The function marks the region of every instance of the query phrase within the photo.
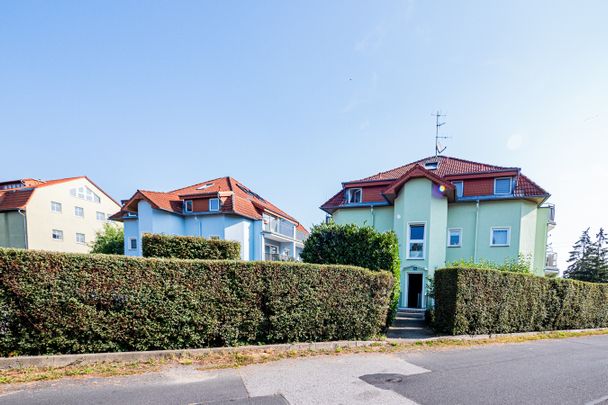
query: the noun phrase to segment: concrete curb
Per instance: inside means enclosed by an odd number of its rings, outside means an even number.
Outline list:
[[[496,334],[474,335],[439,335],[431,337],[414,339],[402,338],[387,338],[385,342],[394,343],[411,343],[427,341],[445,340],[464,341],[469,341],[491,339],[503,337],[521,337],[543,335],[559,333],[576,333],[593,332],[608,331],[608,328],[593,328],[589,329],[579,329],[563,330],[541,331]]]
[[[221,353],[279,351],[279,352],[313,350],[334,350],[338,348],[361,347],[376,345],[386,345],[387,341],[334,341],[328,342],[281,344],[262,345],[193,349],[167,350],[128,352],[52,355],[4,357],[0,358],[0,369],[7,369],[37,367],[63,367],[71,365],[82,365],[113,362],[122,363],[128,363],[152,360],[173,359],[193,357],[214,353]]]
[[[36,367],[63,367],[73,365],[85,365],[99,363],[128,363],[152,360],[175,359],[201,356],[213,353],[263,352],[268,351],[286,352],[294,350],[298,351],[313,350],[334,350],[338,348],[366,347],[370,346],[431,341],[442,340],[462,341],[471,340],[480,340],[504,337],[531,336],[564,332],[569,333],[575,333],[601,331],[608,331],[608,328],[597,328],[593,329],[583,329],[516,333],[508,334],[481,335],[437,336],[419,339],[395,338],[373,341],[342,341],[284,344],[260,345],[194,349],[166,350],[131,352],[123,352],[57,355],[5,357],[0,358],[0,370],[5,369]]]

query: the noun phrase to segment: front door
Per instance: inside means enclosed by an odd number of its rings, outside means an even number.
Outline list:
[[[408,273],[407,301],[407,308],[422,308],[423,290],[423,275],[419,273]]]

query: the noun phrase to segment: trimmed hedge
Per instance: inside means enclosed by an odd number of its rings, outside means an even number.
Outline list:
[[[169,258],[192,259],[215,260],[240,260],[240,243],[235,241],[231,241],[215,239],[206,239],[201,237],[183,236],[174,236],[154,234],[144,234],[142,237],[142,252],[144,257]]]
[[[305,262],[323,264],[340,264],[358,266],[373,270],[383,270],[393,273],[394,282],[391,305],[387,320],[387,325],[392,322],[397,310],[399,296],[400,264],[398,239],[394,232],[380,232],[370,226],[359,226],[352,224],[339,225],[332,222],[328,224],[321,224],[313,227],[301,253],[301,257]]]
[[[601,284],[542,277],[525,274],[488,270],[460,268],[439,269],[435,274],[435,304],[433,326],[438,332],[455,335],[466,334],[486,334],[608,327],[608,284]]]
[[[364,339],[379,333],[385,321],[392,282],[391,275],[348,266],[326,266],[287,262],[212,261],[192,260],[129,258],[124,256],[67,254],[9,249],[0,249],[0,354],[4,356],[192,348],[242,344],[351,339]]]

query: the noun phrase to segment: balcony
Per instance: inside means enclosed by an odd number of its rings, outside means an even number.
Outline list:
[[[557,275],[559,272],[557,260],[557,253],[555,252],[550,251],[546,253],[545,268],[545,274],[548,275]]]
[[[286,261],[295,260],[297,259],[291,258],[285,254],[269,253],[265,253],[264,258],[264,260],[269,261]]]
[[[275,240],[285,241],[286,239],[293,240],[295,234],[295,239],[299,242],[303,241],[306,237],[306,233],[296,230],[296,225],[290,221],[280,218],[265,215],[263,218],[263,231],[268,232],[279,237]]]

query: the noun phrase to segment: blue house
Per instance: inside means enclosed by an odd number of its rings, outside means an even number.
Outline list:
[[[167,192],[158,192],[139,190],[128,200],[124,202],[120,211],[110,218],[124,223],[125,243],[125,254],[129,256],[142,256],[141,236],[145,233],[192,236],[238,241],[241,246],[241,259],[246,260],[298,260],[303,244],[308,232],[297,220],[231,177],[223,177]]]

